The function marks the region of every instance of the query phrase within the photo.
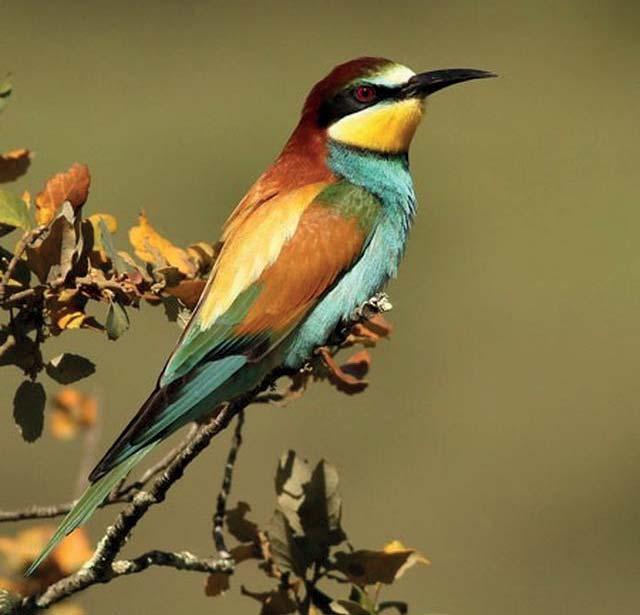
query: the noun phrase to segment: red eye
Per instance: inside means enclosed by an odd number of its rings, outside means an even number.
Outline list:
[[[376,98],[376,91],[374,87],[366,85],[361,85],[356,88],[354,92],[354,96],[356,100],[362,103],[369,103],[373,102]]]

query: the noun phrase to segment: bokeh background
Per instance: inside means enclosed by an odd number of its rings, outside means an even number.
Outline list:
[[[250,412],[232,499],[248,499],[258,520],[267,520],[273,508],[273,477],[278,456],[289,447],[314,461],[324,456],[341,470],[345,525],[355,545],[374,548],[395,537],[420,549],[434,561],[430,568],[410,571],[386,596],[409,599],[415,613],[445,613],[453,615],[632,614],[640,607],[640,432],[638,358],[640,347],[640,270],[638,197],[640,48],[638,2],[613,1],[291,2],[24,2],[0,1],[0,72],[14,72],[15,94],[0,123],[2,149],[28,147],[38,152],[30,173],[13,188],[39,190],[45,178],[77,161],[89,163],[94,178],[87,212],[113,212],[120,222],[119,246],[127,245],[126,232],[143,206],[159,229],[181,246],[196,240],[215,240],[224,218],[287,138],[308,88],[338,62],[363,54],[385,55],[420,70],[464,66],[495,70],[501,79],[458,86],[435,96],[411,153],[420,210],[400,277],[390,286],[396,334],[375,351],[370,390],[354,399],[340,396],[327,386],[315,386],[304,400],[285,409],[259,408]],[[133,315],[132,329],[117,344],[90,333],[65,334],[58,349],[86,354],[98,364],[98,372],[80,386],[100,396],[103,410],[101,447],[107,446],[149,390],[178,333],[158,309],[147,307]],[[21,441],[12,422],[11,399],[21,376],[11,367],[0,371],[1,509],[68,500],[76,479],[82,445],[44,438],[32,446]],[[210,551],[210,517],[229,437],[227,433],[195,463],[164,504],[149,514],[125,550],[130,555],[151,547]],[[81,600],[89,613],[255,613],[257,604],[239,595],[239,580],[225,598],[205,599],[201,575],[155,570],[88,591]],[[95,539],[116,511],[99,512],[89,526]],[[240,577],[255,590],[265,583],[242,572]]]

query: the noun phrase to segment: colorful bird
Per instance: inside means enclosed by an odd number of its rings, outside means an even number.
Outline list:
[[[442,88],[468,80],[491,77],[492,73],[470,69],[439,70],[417,74],[406,67],[383,58],[363,57],[338,66],[312,89],[304,105],[300,121],[278,158],[261,176],[226,221],[222,236],[223,246],[198,305],[160,375],[155,389],[89,476],[92,484],[73,508],[29,571],[33,571],[62,538],[86,521],[116,485],[154,446],[184,425],[212,411],[217,405],[254,389],[277,367],[300,368],[343,320],[348,320],[354,309],[376,294],[397,272],[417,204],[409,168],[408,149],[424,111],[426,97]]]

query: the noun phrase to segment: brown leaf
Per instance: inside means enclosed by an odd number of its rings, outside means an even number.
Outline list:
[[[169,265],[175,267],[183,274],[188,277],[193,277],[197,272],[197,267],[191,259],[186,251],[172,244],[169,240],[162,236],[151,226],[145,213],[143,211],[139,216],[138,226],[132,227],[129,232],[129,239],[135,250],[136,255],[143,261],[153,264],[157,267],[162,267],[164,262]]]
[[[91,178],[87,164],[74,163],[67,172],[55,174],[46,182],[44,190],[36,196],[36,220],[38,224],[47,224],[52,221],[60,208],[65,201],[69,201],[74,209],[80,208],[87,200]]]
[[[0,155],[0,183],[13,181],[25,174],[31,162],[31,152],[26,149],[16,149]]]
[[[47,232],[32,245],[26,249],[27,257],[27,262],[30,268],[38,277],[41,282],[50,282],[58,278],[65,278],[69,273],[82,248],[82,239],[76,234],[74,211],[68,204],[56,213],[56,217]]]
[[[391,584],[409,568],[419,563],[429,565],[429,560],[415,550],[406,547],[398,541],[394,541],[384,546],[381,551],[361,550],[347,553],[339,552],[335,554],[336,568],[345,574],[351,582],[361,587],[378,583]]]
[[[358,344],[370,347],[375,346],[380,339],[388,339],[393,330],[392,326],[381,314],[377,314],[366,320],[360,323],[355,324],[351,329],[344,345],[347,346]]]
[[[76,436],[79,432],[91,428],[96,422],[98,411],[98,404],[96,398],[73,388],[68,387],[63,389],[55,395],[51,403],[52,409],[50,428],[53,436],[59,439],[70,439]]]
[[[196,305],[206,285],[206,280],[195,279],[193,280],[183,280],[175,286],[167,287],[164,289],[166,293],[177,298],[189,309],[193,309]]]
[[[230,550],[230,554],[235,563],[238,564],[249,559],[261,559],[262,555],[261,555],[259,546],[255,543],[239,544]]]
[[[353,395],[363,391],[368,386],[368,382],[357,376],[352,373],[359,371],[354,367],[360,364],[360,370],[366,374],[371,361],[367,351],[362,351],[353,355],[352,359],[355,358],[354,362],[350,364],[351,359],[346,362],[347,371],[337,364],[334,358],[326,347],[322,347],[318,351],[328,371],[328,379],[337,389],[349,395]]]
[[[81,567],[93,554],[87,534],[83,527],[78,529],[67,536],[65,538],[52,553],[52,557],[62,572],[66,575],[73,573]]]
[[[206,582],[205,589],[205,594],[210,597],[214,597],[219,595],[223,595],[230,587],[229,581],[230,575],[227,573],[221,572],[217,572],[209,575]]]
[[[33,577],[27,578],[23,576],[24,570],[34,561],[53,534],[55,527],[51,525],[38,525],[19,532],[13,537],[0,537],[0,553],[4,556],[7,569],[11,576],[15,578],[16,590],[23,594],[29,594],[43,589],[60,579],[76,571],[93,555],[85,528],[78,529],[64,539],[53,551]]]
[[[221,248],[221,244],[220,242],[214,245],[204,242],[199,242],[189,246],[187,249],[187,253],[198,268],[199,273],[206,273],[210,270],[218,255]]]
[[[354,377],[355,378],[360,381],[367,375],[371,365],[371,356],[367,350],[362,350],[357,352],[349,357],[346,362],[341,365],[342,372]]]

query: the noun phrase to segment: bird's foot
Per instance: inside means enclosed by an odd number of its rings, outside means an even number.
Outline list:
[[[375,295],[354,310],[351,315],[350,320],[354,323],[360,322],[368,319],[375,315],[390,311],[393,307],[387,294],[382,292]]]

